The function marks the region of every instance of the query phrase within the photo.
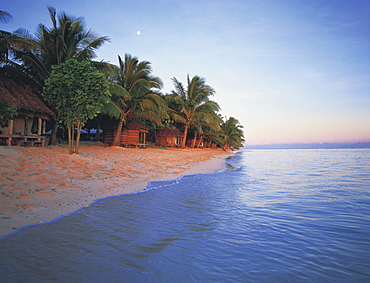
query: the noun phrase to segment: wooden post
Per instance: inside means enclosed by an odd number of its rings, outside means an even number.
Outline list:
[[[39,135],[39,137],[42,133],[42,119],[40,118],[38,118],[38,124],[37,122],[38,128],[37,135]]]
[[[28,118],[29,117],[25,116],[24,131],[24,135],[28,135]]]
[[[42,120],[42,134],[45,134],[46,132],[46,120]]]
[[[37,127],[38,128],[37,133],[38,136],[41,136],[42,123],[42,119],[40,118],[38,118]],[[37,141],[39,142],[42,140],[39,138],[37,138]]]
[[[12,135],[13,133],[14,120],[13,119],[9,121],[9,129],[8,127],[9,131],[8,134]],[[11,146],[12,137],[10,136],[7,141],[7,145],[10,146]]]
[[[8,134],[13,134],[13,130],[14,120],[13,119],[9,121]]]

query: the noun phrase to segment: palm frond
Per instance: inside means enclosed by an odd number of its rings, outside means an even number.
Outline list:
[[[0,11],[0,22],[5,23],[9,23],[13,18],[8,12],[4,11]]]
[[[122,112],[122,108],[117,105],[117,104],[110,100],[102,106],[102,113],[105,114],[109,115],[111,117],[119,119],[125,119],[125,116],[123,110]]]
[[[109,90],[112,95],[112,97],[122,98],[123,100],[127,100],[131,99],[131,96],[129,92],[121,86],[115,83],[110,83]]]

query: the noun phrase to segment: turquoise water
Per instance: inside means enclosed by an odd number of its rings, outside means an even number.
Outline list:
[[[370,149],[311,149],[297,150],[258,150],[242,151],[227,162],[227,170],[213,174],[202,174],[186,176],[167,182],[151,182],[145,192],[108,198],[97,201],[88,207],[49,223],[29,226],[0,240],[0,282],[370,282]]]

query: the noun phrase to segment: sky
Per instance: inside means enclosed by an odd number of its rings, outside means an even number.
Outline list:
[[[222,116],[237,118],[244,127],[246,144],[341,142],[370,142],[370,0],[182,0],[20,0],[0,0],[0,10],[9,12],[14,18],[9,24],[0,23],[0,29],[8,31],[24,28],[34,35],[39,23],[52,27],[47,6],[51,6],[69,15],[84,18],[86,26],[102,36],[108,36],[111,40],[95,52],[99,55],[95,60],[104,60],[118,65],[118,54],[122,57],[127,53],[152,63],[153,73],[164,81],[163,93],[169,93],[173,88],[173,76],[186,85],[187,77],[200,76],[217,92],[212,99],[220,103]]]

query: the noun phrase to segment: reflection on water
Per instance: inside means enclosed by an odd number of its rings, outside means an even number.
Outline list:
[[[0,276],[1,282],[168,282],[190,281],[245,282],[277,281],[288,282],[306,281],[334,282],[368,282],[370,278],[370,212],[370,150],[266,150],[246,151],[229,161],[235,170],[213,174],[185,176],[175,181],[150,183],[150,188],[144,192],[99,200],[90,206],[57,221],[40,225],[30,226],[0,241]]]

